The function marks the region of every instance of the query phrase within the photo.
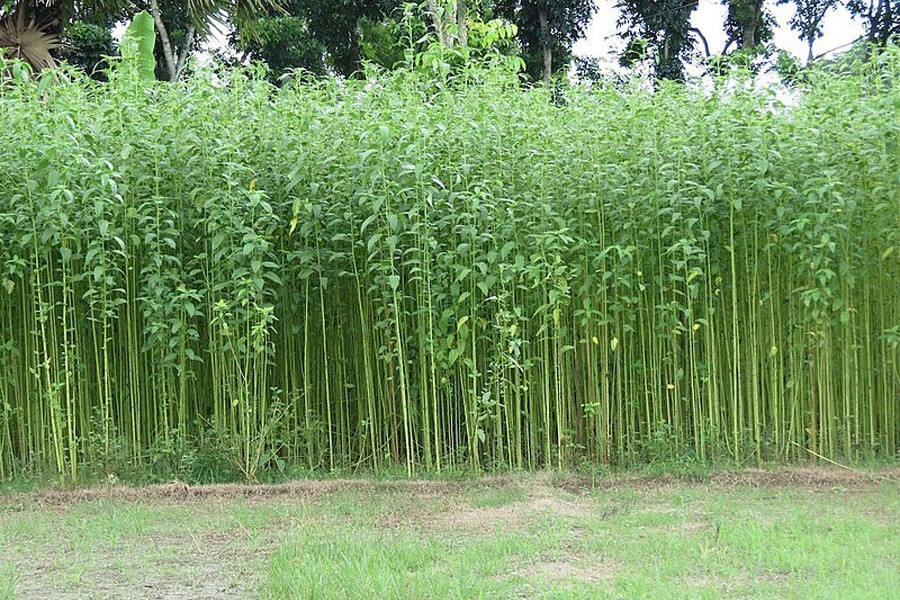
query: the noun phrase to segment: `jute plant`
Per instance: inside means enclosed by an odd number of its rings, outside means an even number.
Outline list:
[[[771,92],[729,82],[710,94],[675,86],[572,89],[554,103],[543,89],[524,90],[503,71],[472,69],[436,87],[405,70],[364,81],[303,82],[277,89],[245,72],[199,73],[180,85],[97,84],[69,74],[50,86],[22,82],[0,88],[0,122],[6,149],[0,156],[0,476],[46,468],[75,480],[83,467],[123,454],[138,467],[159,439],[200,437],[210,428],[230,438],[242,472],[249,477],[277,463],[313,469],[402,468],[409,473],[421,470],[567,467],[581,463],[628,463],[681,457],[728,462],[895,456],[900,428],[900,124],[897,82],[900,58],[894,49],[849,74],[817,74],[788,106]]]

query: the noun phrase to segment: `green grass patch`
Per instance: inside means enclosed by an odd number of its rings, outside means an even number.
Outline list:
[[[0,598],[51,597],[66,593],[138,598],[142,594],[284,598],[633,598],[889,598],[900,585],[900,483],[861,481],[831,485],[725,485],[711,481],[634,480],[614,488],[567,491],[550,477],[520,477],[450,485],[350,482],[326,490],[311,482],[317,494],[294,497],[279,495],[184,497],[141,501],[77,500],[43,506],[19,499],[14,510],[0,511]]]
[[[15,597],[16,575],[14,567],[11,563],[4,562],[0,562],[0,600],[13,600]]]

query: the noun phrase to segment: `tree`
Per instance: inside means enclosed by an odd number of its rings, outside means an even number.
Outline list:
[[[331,68],[339,75],[349,77],[360,71],[362,58],[359,27],[363,19],[380,20],[400,5],[399,0],[294,0],[293,4],[287,8],[288,13],[304,19],[311,35],[322,44],[325,49]]]
[[[105,81],[106,76],[104,69],[107,65],[106,57],[116,55],[118,49],[111,33],[117,19],[113,15],[92,9],[80,3],[71,21],[60,34],[61,47],[59,51],[60,57],[70,64],[79,67],[92,78]]]
[[[325,75],[325,46],[312,35],[305,19],[291,15],[267,16],[254,19],[241,29],[240,34],[232,36],[232,45],[243,53],[243,59],[263,60],[269,67],[272,77],[276,80],[286,72],[299,68],[316,75]]]
[[[778,0],[779,5],[792,4],[795,8],[795,13],[789,21],[790,28],[798,33],[800,37],[807,45],[808,50],[806,62],[811,63],[814,58],[813,51],[814,42],[822,36],[822,21],[826,14],[836,6],[839,0]]]
[[[723,54],[728,52],[732,45],[736,45],[740,51],[753,51],[771,39],[773,35],[773,18],[765,5],[767,0],[725,0],[728,7],[725,28],[727,39],[726,46]]]
[[[0,0],[0,55],[23,60],[30,64],[35,70],[55,66],[53,52],[61,47],[59,36],[59,25],[62,20],[61,6],[53,0]]]
[[[620,26],[626,26],[628,43],[625,54],[622,58],[623,64],[630,65],[644,58],[648,50],[652,50],[655,56],[655,72],[657,79],[684,80],[684,63],[695,46],[691,35],[694,31],[690,23],[691,15],[698,6],[698,0],[621,0],[619,6],[622,11]]]
[[[549,85],[552,74],[564,68],[571,59],[571,49],[573,44],[584,36],[585,30],[593,14],[595,8],[593,0],[498,0],[496,8],[499,15],[508,19],[518,27],[518,38],[523,50],[523,58],[526,64],[526,72],[535,80],[539,78]]]
[[[884,47],[892,39],[900,35],[900,0],[850,0],[847,5],[850,12],[864,21],[867,41],[872,45]]]
[[[468,28],[469,6],[466,0],[427,0],[426,6],[439,42],[448,47],[458,44],[462,46],[468,45]]]
[[[152,15],[157,33],[157,43],[155,49],[157,60],[157,78],[164,80],[176,81],[180,78],[191,52],[198,47],[201,37],[208,33],[210,23],[204,19],[214,18],[212,14],[204,18],[190,12],[189,3],[184,0],[140,0],[140,7],[146,9]]]
[[[343,76],[348,77],[359,71],[361,58],[360,42],[362,25],[370,22],[379,23],[392,5],[396,3],[385,0],[288,0],[272,5],[252,19],[237,24],[230,38],[231,44],[243,54],[242,59],[258,59],[267,63],[276,77],[291,69],[300,68],[318,75],[323,75],[329,70]]]
[[[392,69],[405,61],[407,49],[412,41],[423,38],[428,31],[427,24],[420,20],[410,23],[404,20],[398,20],[392,17],[379,20],[365,18],[361,19],[359,25],[359,42],[361,55],[367,61],[387,69]]]

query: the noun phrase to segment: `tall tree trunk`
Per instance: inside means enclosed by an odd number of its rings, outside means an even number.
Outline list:
[[[886,46],[890,40],[896,26],[894,20],[895,18],[893,14],[893,3],[889,0],[881,0],[879,9],[883,16],[881,26],[882,26],[880,38],[878,42],[880,46]]]
[[[349,59],[352,70],[350,74],[354,73],[361,78],[362,64],[362,58],[359,43],[359,39],[354,28],[354,30],[349,41]]]
[[[452,37],[445,27],[445,16],[435,0],[427,0],[428,9],[432,16],[433,24],[439,40],[442,44],[449,47],[453,45],[453,41]]]
[[[864,52],[864,60],[868,61],[871,56],[873,44],[877,42],[881,19],[882,8],[884,4],[885,0],[879,0],[876,8],[876,2],[873,0],[869,0],[868,9],[864,16],[868,23],[866,35],[868,43],[865,47]]]
[[[816,40],[816,33],[819,29],[821,23],[830,8],[825,7],[818,15],[815,19],[808,24],[803,34],[804,40],[807,42],[808,50],[806,65],[809,66],[815,58],[813,52],[814,44]]]
[[[742,31],[741,48],[744,50],[753,50],[759,43],[759,36],[758,31],[762,21],[762,16],[763,0],[747,0],[746,8],[747,13],[742,24]]]
[[[467,15],[468,11],[466,3],[466,0],[456,0],[456,17],[458,33],[458,43],[462,46],[468,46],[468,40]]]
[[[549,86],[551,82],[552,66],[552,47],[550,37],[548,18],[548,14],[545,7],[541,7],[538,13],[541,36],[541,43],[543,54],[543,80],[545,85]]]
[[[178,59],[176,67],[176,79],[180,78],[186,63],[187,58],[194,43],[196,31],[194,26],[192,23],[188,28],[186,36],[186,42]]]
[[[742,42],[741,46],[742,50],[751,50],[756,46],[755,33],[756,26],[754,20],[748,20],[743,23],[742,36]]]
[[[150,0],[150,6],[151,14],[154,20],[161,44],[167,71],[170,81],[177,81],[179,70],[177,60],[174,54],[167,29],[162,19],[160,8],[157,0]]]

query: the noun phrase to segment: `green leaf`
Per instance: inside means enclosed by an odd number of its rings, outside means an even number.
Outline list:
[[[123,63],[133,70],[137,79],[144,82],[155,82],[155,61],[154,50],[156,39],[156,32],[153,19],[150,14],[145,11],[136,13],[124,34],[120,46]]]

